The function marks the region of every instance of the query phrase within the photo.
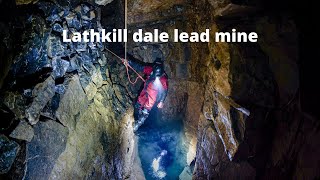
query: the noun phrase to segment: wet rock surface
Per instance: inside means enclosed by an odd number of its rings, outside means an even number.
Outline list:
[[[21,43],[21,51],[14,56],[12,64],[0,96],[6,109],[0,112],[8,114],[8,126],[0,128],[6,134],[1,136],[1,178],[12,177],[24,179],[118,179],[144,177],[139,167],[135,167],[136,173],[132,173],[134,164],[138,164],[136,144],[131,126],[133,119],[130,109],[132,102],[127,92],[125,79],[119,79],[118,75],[124,67],[112,56],[104,51],[104,44],[98,43],[62,43],[62,30],[67,30],[69,35],[77,31],[82,32],[91,28],[98,29],[102,28],[100,24],[101,13],[98,5],[105,5],[112,1],[90,1],[82,3],[76,1],[58,1],[52,2],[40,1],[26,7],[31,7],[33,11],[22,15],[27,20]],[[18,4],[28,4],[32,1],[19,1]],[[18,155],[19,143],[23,147]],[[7,136],[13,139],[8,140]]]

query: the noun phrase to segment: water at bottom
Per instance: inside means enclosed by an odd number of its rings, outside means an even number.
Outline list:
[[[139,151],[139,155],[144,173],[147,180],[156,180],[160,179],[167,180],[172,180],[179,179],[180,174],[187,165],[186,156],[186,152],[185,139],[183,131],[183,124],[181,119],[170,120],[166,121],[161,121],[159,117],[157,111],[152,111],[149,117],[146,121],[140,128],[137,133],[139,137],[138,147]]]

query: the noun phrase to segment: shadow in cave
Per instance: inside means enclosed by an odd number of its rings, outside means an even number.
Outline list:
[[[142,126],[138,129],[137,134],[139,138],[138,145],[139,156],[141,161],[143,171],[147,180],[152,179],[179,179],[179,176],[187,165],[187,150],[183,128],[183,122],[181,118],[170,120],[163,120],[160,115],[161,114],[157,108],[152,109],[148,118]]]

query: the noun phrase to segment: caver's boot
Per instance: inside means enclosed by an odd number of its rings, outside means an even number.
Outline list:
[[[143,111],[142,109],[140,114],[139,112],[139,116],[138,121],[137,119],[134,123],[134,126],[133,131],[136,132],[139,128],[145,121],[147,118],[149,114],[149,113],[147,109],[143,109]]]

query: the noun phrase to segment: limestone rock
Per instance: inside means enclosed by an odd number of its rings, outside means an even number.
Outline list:
[[[26,31],[24,35],[27,42],[23,47],[22,51],[17,55],[11,68],[11,71],[14,76],[20,76],[31,75],[51,68],[51,64],[47,54],[47,43],[49,34],[46,29],[44,20],[38,16],[33,16],[30,20],[30,24],[31,28]]]
[[[30,4],[31,3],[35,3],[39,0],[16,0],[16,4],[19,5]]]
[[[57,23],[53,25],[52,29],[57,32],[62,33],[63,31],[63,27],[59,24]]]
[[[73,129],[77,120],[77,116],[79,116],[87,106],[88,102],[87,98],[81,86],[79,81],[79,77],[76,75],[69,79],[66,83],[66,89],[64,95],[61,97],[59,106],[56,112],[56,115],[58,119],[63,125],[68,127],[69,129]]]
[[[49,39],[47,44],[48,52],[48,56],[51,58],[62,56],[65,56],[67,51],[67,46],[66,48],[62,42],[61,42],[60,38],[55,36],[51,35]]]
[[[63,77],[67,71],[69,67],[69,63],[70,64],[68,61],[58,58],[59,59],[54,58],[52,62],[53,72],[53,76],[55,79],[61,77]]]
[[[35,134],[33,140],[29,143],[27,143],[26,156],[26,164],[25,177],[23,178],[30,179],[37,179],[40,177],[47,180],[52,170],[56,160],[65,149],[66,145],[66,141],[68,134],[68,129],[60,124],[54,121],[49,120],[49,121],[37,123],[34,127]]]
[[[87,73],[80,73],[80,80],[81,84],[87,95],[88,99],[89,100],[93,99],[93,98],[97,92],[98,88],[101,88],[103,79],[100,70],[100,68],[95,68],[95,66],[91,65],[93,66],[84,66],[89,68],[86,69],[89,71],[90,71],[90,75],[88,77]]]
[[[244,109],[243,112],[239,110],[242,110],[238,106],[234,107],[234,102],[225,97],[216,91],[213,96],[215,100],[212,102],[210,101],[205,103],[204,110],[207,119],[213,121],[216,130],[223,143],[225,151],[231,161],[237,151],[240,144],[243,141],[245,129],[245,120],[248,114],[249,115]],[[208,110],[212,114],[208,115]],[[247,114],[243,113],[246,112]]]
[[[13,92],[7,92],[4,94],[4,98],[3,102],[15,115],[17,117],[21,119],[25,117],[25,113],[24,112],[26,104],[26,99],[20,94]]]
[[[217,177],[218,170],[216,170],[216,165],[217,165],[221,162],[228,161],[228,158],[224,150],[224,147],[222,142],[218,134],[215,130],[211,122],[206,120],[203,116],[201,116],[199,124],[198,142],[197,149],[197,153],[195,169],[195,173],[194,177],[197,178],[205,177],[205,179],[213,179],[216,175]]]
[[[32,127],[26,122],[24,121],[20,121],[20,122],[16,128],[15,128],[13,132],[11,132],[10,137],[17,139],[24,140],[28,141],[29,142],[31,141],[34,135],[34,131]]]
[[[17,155],[20,148],[20,147],[16,142],[9,140],[6,136],[2,135],[0,135],[0,174],[3,174],[9,171]]]
[[[104,6],[112,2],[114,0],[95,0],[95,3],[99,5],[103,5]]]
[[[69,130],[69,135],[66,141],[66,148],[57,160],[50,175],[49,179],[67,179],[71,177],[94,179],[99,176],[104,179],[121,179],[121,167],[120,154],[118,150],[119,146],[118,141],[120,137],[119,134],[118,127],[112,123],[112,110],[106,107],[98,109],[101,111],[99,113],[95,104],[91,104],[85,108],[81,107],[81,100],[79,100],[78,94],[70,95],[71,92],[76,90],[77,87],[81,87],[78,81],[72,82],[73,88],[68,89],[61,101],[61,105],[58,111],[65,114],[63,114],[64,116],[59,115],[61,122],[65,123]],[[68,117],[73,118],[68,121],[64,119]],[[80,93],[84,95],[84,91]],[[62,112],[61,108],[65,109]],[[76,109],[78,108],[84,108],[82,109]],[[74,113],[78,113],[75,116]]]
[[[55,94],[55,82],[51,76],[50,75],[44,82],[37,85],[34,89],[32,93],[34,97],[33,101],[30,106],[26,109],[25,114],[29,121],[32,125],[36,124],[39,120],[40,113],[42,110]]]
[[[32,21],[30,35],[21,41],[25,46],[21,54],[15,58],[15,64],[12,69],[14,80],[20,78],[16,83],[18,92],[7,95],[6,105],[20,118],[26,117],[29,122],[21,122],[12,133],[10,137],[27,140],[21,142],[26,144],[26,151],[21,152],[23,166],[19,172],[23,171],[22,175],[24,179],[124,179],[145,179],[138,158],[137,146],[132,129],[132,112],[126,113],[126,108],[131,105],[131,101],[127,94],[128,91],[117,74],[124,69],[112,68],[108,66],[118,65],[123,68],[122,64],[110,62],[103,54],[104,45],[100,43],[62,43],[61,31],[67,28],[69,34],[90,29],[100,29],[101,14],[98,7],[92,3],[103,5],[111,2],[111,0],[92,0],[81,3],[77,0],[58,0],[53,2],[41,1],[37,5],[43,12],[37,16],[32,13],[28,21]],[[26,79],[23,75],[30,75],[35,84],[22,83]],[[111,81],[111,70],[115,70],[112,74],[117,77],[117,81]],[[28,106],[24,102],[24,96],[27,100]],[[20,89],[21,84],[28,86]],[[120,74],[125,77],[125,72]],[[33,124],[33,129],[28,123]]]
[[[129,5],[131,5],[130,12],[130,13],[148,13],[157,10],[169,9],[171,7],[178,4],[181,4],[186,1],[182,0],[178,0],[176,1],[164,0],[157,1],[145,0],[138,0],[136,1],[129,2]],[[129,14],[131,15],[133,14]]]

